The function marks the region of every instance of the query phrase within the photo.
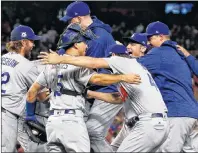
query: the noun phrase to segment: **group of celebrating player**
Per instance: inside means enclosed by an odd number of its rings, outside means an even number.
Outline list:
[[[12,30],[10,41],[6,46],[8,53],[2,56],[2,152],[14,152],[17,139],[26,152],[134,152],[179,152],[198,151],[198,131],[197,127],[198,111],[198,103],[193,95],[192,82],[192,74],[198,75],[198,61],[183,48],[176,43],[170,40],[169,29],[167,25],[159,21],[150,23],[147,27],[146,33],[134,33],[130,38],[122,38],[127,42],[126,47],[120,43],[116,43],[111,34],[111,29],[109,25],[105,24],[94,16],[90,16],[90,8],[85,2],[74,2],[66,7],[66,14],[61,20],[69,24],[60,36],[57,46],[57,51],[41,52],[39,56],[40,60],[36,61],[29,61],[28,58],[34,45],[34,41],[40,39],[40,36],[35,35],[32,29],[28,26],[20,25]],[[125,119],[122,129],[110,145],[105,140],[106,134],[116,115],[123,108],[125,115]],[[29,121],[44,125],[46,131],[47,139],[47,143],[36,143],[30,137],[25,126]],[[33,135],[40,136],[34,130]]]

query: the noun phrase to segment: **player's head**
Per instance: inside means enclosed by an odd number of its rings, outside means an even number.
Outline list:
[[[11,32],[10,40],[12,40],[6,44],[6,49],[10,52],[15,52],[24,54],[25,57],[29,57],[31,51],[34,46],[34,41],[36,40],[40,40],[41,37],[36,35],[35,35],[34,31],[30,27],[22,25],[18,25],[20,26],[15,27]]]
[[[153,22],[148,25],[146,29],[146,32],[148,40],[151,45],[155,47],[160,47],[164,41],[168,40],[170,39],[169,32],[170,32],[169,27],[165,24],[159,21],[155,22]]]
[[[145,34],[141,33],[134,33],[131,37],[123,38],[123,40],[127,42],[127,49],[129,53],[131,56],[136,57],[144,56],[144,55],[146,51],[148,46],[147,45],[147,36]]]
[[[93,34],[91,30],[83,30],[80,26],[79,24],[70,24],[60,37],[59,41],[57,47],[58,45],[58,53],[60,54],[64,54],[64,53],[81,56],[84,56],[88,47],[87,45],[87,41],[93,39],[95,39],[95,35]]]
[[[59,20],[66,22],[70,24],[71,23],[77,23],[81,25],[83,27],[87,27],[90,23],[88,22],[92,22],[90,15],[91,12],[89,6],[84,2],[80,1],[77,1],[73,2],[67,6],[66,11],[66,15]]]
[[[129,54],[126,47],[124,45],[118,44],[112,44],[114,45],[110,45],[105,52],[107,53],[106,56],[106,57],[115,56],[129,57]]]

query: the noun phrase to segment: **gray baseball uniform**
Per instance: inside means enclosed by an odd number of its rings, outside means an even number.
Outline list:
[[[17,140],[19,141],[25,152],[47,152],[47,149],[46,144],[38,144],[30,140],[30,139],[27,133],[24,128],[24,116],[18,119],[18,133]],[[44,104],[44,103],[37,102],[36,105],[35,114],[36,112],[36,117],[39,122],[45,126],[46,124],[49,113],[49,103]],[[38,75],[45,69],[45,65],[42,65],[40,61],[38,60],[34,61],[31,61],[31,63],[32,63],[36,66],[38,71]]]
[[[64,64],[65,65],[59,64],[61,65],[51,65],[47,66],[45,70],[40,74],[36,82],[37,82],[41,85],[52,89],[52,95],[50,99],[50,110],[54,112],[49,116],[46,127],[48,145],[48,151],[53,152],[59,152],[64,151],[68,152],[72,151],[79,152],[90,152],[90,143],[88,134],[86,126],[83,118],[84,114],[85,106],[85,98],[81,95],[76,95],[78,96],[63,94],[59,91],[62,88],[80,93],[83,92],[90,78],[94,73],[92,70],[73,66]]]
[[[2,56],[2,75],[1,73],[2,81],[2,91],[1,89],[2,97],[2,147],[2,151],[5,152],[13,152],[16,144],[17,138],[18,121],[18,117],[23,115],[25,111],[26,94],[28,90],[32,84],[36,79],[38,75],[38,72],[36,66],[30,62],[30,61],[19,54],[18,54],[14,52],[10,52]]]
[[[149,152],[154,150],[163,143],[164,139],[168,136],[169,128],[166,115],[167,108],[158,89],[149,72],[134,59],[125,58],[116,56],[105,59],[115,74],[120,74],[135,73],[140,75],[142,83],[138,85],[126,83],[122,82],[118,84],[118,89],[123,98],[127,101],[123,104],[127,106],[125,109],[125,114],[127,119],[134,115],[138,116],[139,120],[131,129],[128,126],[128,130],[124,130],[128,133],[124,135],[127,136],[123,140],[117,151],[120,152]],[[128,113],[129,109],[131,112],[131,108],[135,113]]]

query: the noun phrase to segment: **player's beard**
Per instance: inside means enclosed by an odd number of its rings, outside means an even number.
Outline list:
[[[28,45],[25,49],[25,58],[30,59],[31,57],[31,53],[32,47],[31,49]]]

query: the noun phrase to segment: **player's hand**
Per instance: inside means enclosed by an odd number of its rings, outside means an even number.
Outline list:
[[[184,55],[184,56],[188,57],[190,54],[186,49],[179,45],[176,45],[177,49],[181,51]]]
[[[25,121],[29,122],[27,121],[33,121],[37,123],[38,123],[38,122],[35,115],[31,115],[33,116],[27,116],[25,117]]]
[[[60,62],[60,56],[55,52],[50,49],[50,53],[44,52],[40,52],[40,55],[37,57],[40,58],[42,63],[45,64],[59,64]]]
[[[125,82],[133,84],[140,84],[141,83],[141,79],[140,75],[136,74],[125,74],[124,76],[123,74],[123,79],[121,79]]]
[[[37,95],[37,99],[39,102],[43,102],[47,101],[50,97],[50,90],[46,88],[42,89]]]

